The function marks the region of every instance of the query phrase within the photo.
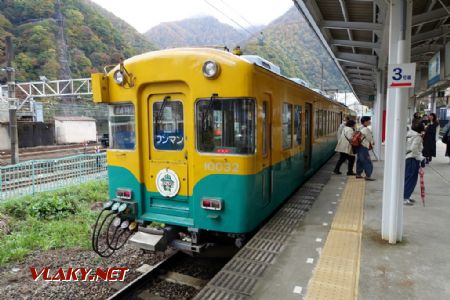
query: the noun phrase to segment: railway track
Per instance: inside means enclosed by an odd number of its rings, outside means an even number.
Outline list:
[[[208,282],[226,263],[230,259],[220,258],[206,258],[192,257],[179,251],[173,250],[170,254],[154,266],[143,265],[140,269],[144,270],[143,274],[108,298],[109,300],[134,299],[140,300],[187,299],[194,298]]]

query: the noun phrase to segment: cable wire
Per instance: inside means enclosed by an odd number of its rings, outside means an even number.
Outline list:
[[[231,10],[243,20],[249,25],[252,27],[258,27],[254,25],[244,17],[235,9],[225,2],[226,1],[220,0],[220,2],[221,2]]]
[[[232,18],[228,16],[228,15],[218,8],[206,0],[204,0],[204,2],[213,8],[225,17],[231,21],[239,27],[245,31],[250,35],[252,35],[254,34],[249,31],[238,22]]]

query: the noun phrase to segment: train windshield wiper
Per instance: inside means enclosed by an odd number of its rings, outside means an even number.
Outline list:
[[[218,97],[218,95],[217,93],[213,93],[210,98],[208,104],[208,105],[205,112],[203,113],[202,118],[202,130],[205,131],[206,131],[207,127],[207,122],[208,116],[213,107],[213,103],[216,97]]]
[[[162,119],[163,112],[168,100],[170,100],[171,97],[169,96],[165,96],[163,100],[160,108],[157,113],[156,118],[155,127],[157,128],[161,119]]]

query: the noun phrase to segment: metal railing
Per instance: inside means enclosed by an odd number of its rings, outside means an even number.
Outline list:
[[[54,159],[26,161],[15,165],[0,166],[0,201],[17,196],[32,195],[36,193],[52,190],[65,187],[69,185],[78,184],[97,179],[107,179],[106,156],[105,152],[97,154],[85,154]]]

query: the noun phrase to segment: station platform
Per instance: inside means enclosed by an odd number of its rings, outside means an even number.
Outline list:
[[[266,272],[257,285],[251,298],[258,299],[434,299],[450,299],[450,286],[448,282],[450,275],[449,263],[450,259],[450,167],[447,157],[444,157],[445,145],[438,141],[437,156],[425,169],[426,200],[423,208],[420,198],[420,188],[418,183],[413,197],[416,201],[415,206],[404,206],[404,241],[393,246],[381,239],[381,225],[383,170],[383,161],[374,161],[374,177],[377,181],[369,182],[340,175],[333,175],[315,201],[303,222],[298,225],[285,249],[281,252],[278,259]],[[328,171],[332,170],[336,159],[332,159],[322,168]]]
[[[291,197],[266,226],[235,256],[195,299],[203,299],[365,299],[450,299],[450,270],[448,266],[450,261],[450,164],[444,155],[445,145],[438,141],[437,156],[425,169],[426,201],[423,207],[420,198],[420,187],[418,183],[413,198],[417,201],[415,206],[404,206],[404,237],[402,242],[392,245],[381,239],[381,225],[383,170],[383,161],[374,161],[374,177],[376,181],[371,182],[342,175],[333,175],[332,171],[337,160],[336,156],[326,163],[318,173]],[[296,207],[306,209],[307,213],[300,213],[294,216]],[[272,224],[284,226],[271,228]]]

